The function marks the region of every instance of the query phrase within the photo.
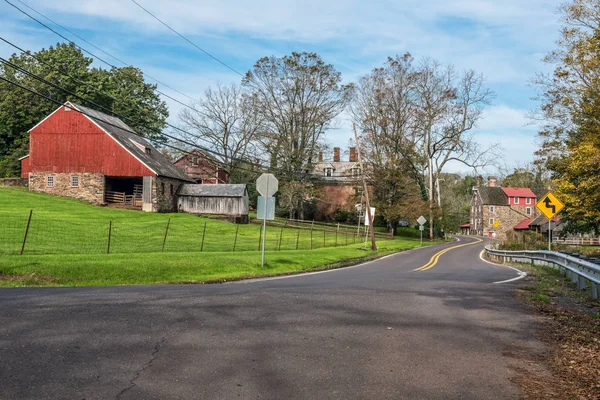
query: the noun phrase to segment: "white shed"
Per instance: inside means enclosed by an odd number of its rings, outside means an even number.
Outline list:
[[[245,184],[182,184],[177,192],[178,200],[178,210],[184,212],[196,214],[217,214],[238,217],[244,222],[248,220],[249,202],[247,189]]]

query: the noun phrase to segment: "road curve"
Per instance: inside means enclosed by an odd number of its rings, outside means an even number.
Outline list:
[[[253,399],[510,399],[519,397],[519,389],[511,382],[515,361],[502,354],[513,348],[542,349],[535,339],[535,321],[512,296],[519,283],[493,284],[519,276],[515,270],[486,263],[478,258],[484,243],[462,236],[460,241],[404,252],[356,267],[283,278],[248,281],[219,285],[171,285],[87,288],[20,288],[0,290],[0,399],[84,398],[89,399]],[[430,268],[414,271],[430,263]]]

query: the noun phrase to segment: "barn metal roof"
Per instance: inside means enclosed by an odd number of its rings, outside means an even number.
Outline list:
[[[182,184],[176,195],[183,196],[206,197],[243,197],[247,195],[246,184]]]
[[[141,162],[158,175],[190,182],[194,181],[164,157],[162,153],[156,149],[145,139],[137,134],[126,124],[118,118],[71,102],[68,102],[73,108],[79,111],[99,126],[118,142],[124,148]],[[149,153],[145,151],[149,148]]]

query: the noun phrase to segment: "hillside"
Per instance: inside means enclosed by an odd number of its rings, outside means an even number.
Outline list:
[[[201,283],[335,268],[418,246],[419,241],[411,239],[379,241],[379,250],[375,252],[363,250],[362,242],[354,244],[355,236],[335,235],[335,232],[314,231],[311,250],[310,231],[303,229],[268,227],[266,266],[261,268],[261,256],[258,245],[261,233],[259,225],[237,225],[227,222],[185,214],[159,214],[100,207],[76,200],[29,192],[22,189],[0,188],[0,286],[63,285],[71,286],[170,283]],[[19,256],[30,210],[33,212],[24,254]],[[109,223],[112,227],[110,254],[106,254],[108,250]],[[205,225],[204,245],[202,238]]]

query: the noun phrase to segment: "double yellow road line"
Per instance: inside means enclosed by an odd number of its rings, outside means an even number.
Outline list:
[[[483,241],[482,239],[475,238],[476,241],[474,242],[467,243],[450,247],[440,251],[432,256],[428,263],[412,271],[424,271],[433,268],[438,262],[440,257],[447,252],[454,249],[479,243]]]

